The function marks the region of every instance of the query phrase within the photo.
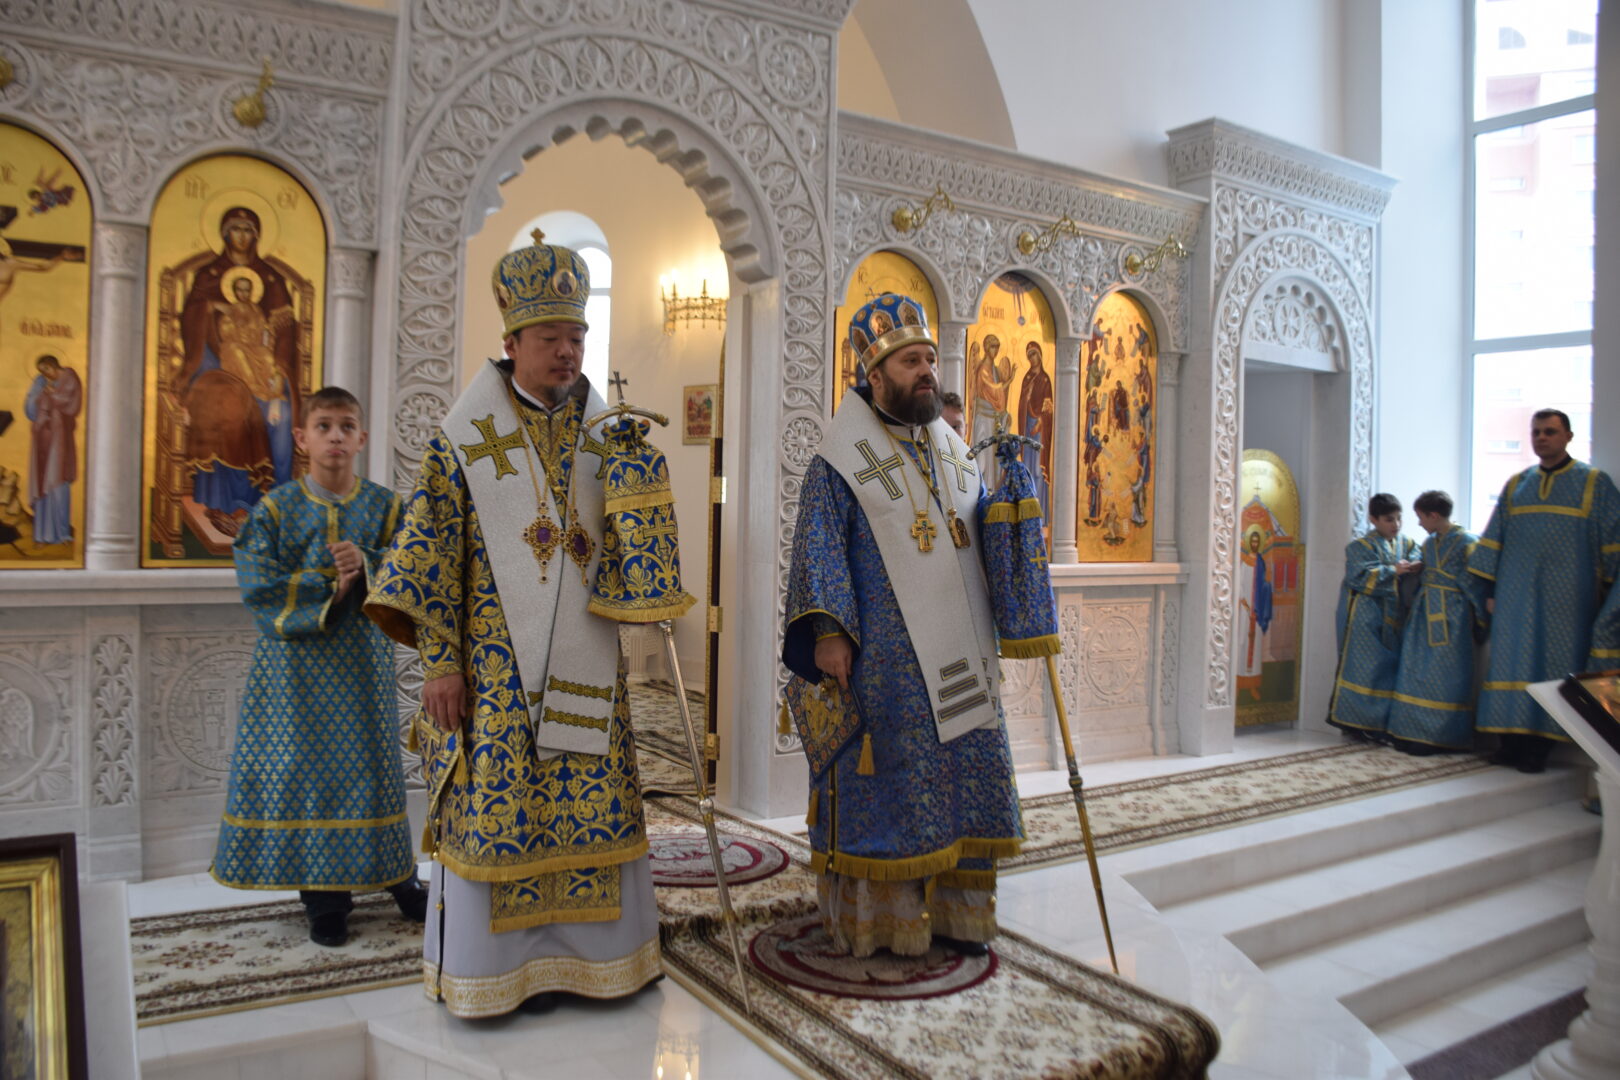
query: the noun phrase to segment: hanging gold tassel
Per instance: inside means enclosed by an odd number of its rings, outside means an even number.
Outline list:
[[[465,748],[461,746],[458,750],[454,771],[454,782],[460,785],[468,784],[469,777]]]
[[[819,799],[819,788],[811,791],[807,812],[805,818],[807,826],[814,827],[818,821]]]
[[[857,775],[868,776],[875,775],[875,768],[872,745],[870,734],[864,734],[863,739],[862,749],[857,768]]]
[[[786,737],[792,734],[792,725],[788,706],[786,701],[784,700],[781,705],[778,718],[778,726],[777,731],[778,735]]]
[[[424,829],[421,840],[421,849],[424,854],[432,856],[436,851],[435,837],[432,822],[429,821],[424,824]]]
[[[414,718],[409,726],[406,744],[406,749],[413,754],[420,754],[420,741],[418,735],[416,723]]]

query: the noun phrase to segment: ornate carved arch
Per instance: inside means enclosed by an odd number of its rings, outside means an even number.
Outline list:
[[[1354,276],[1333,248],[1311,232],[1291,228],[1266,232],[1235,253],[1218,291],[1213,316],[1213,397],[1214,425],[1211,503],[1213,523],[1209,559],[1207,705],[1221,708],[1232,704],[1230,667],[1234,610],[1236,507],[1241,414],[1239,403],[1242,347],[1251,308],[1280,277],[1287,276],[1312,285],[1342,328],[1351,388],[1349,486],[1352,521],[1371,493],[1371,448],[1373,369],[1371,313]]]

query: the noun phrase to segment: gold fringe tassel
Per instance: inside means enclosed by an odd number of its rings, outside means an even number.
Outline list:
[[[959,861],[968,858],[1003,859],[1018,854],[1023,844],[1022,839],[1012,838],[999,839],[963,838],[948,847],[927,854],[894,860],[875,859],[850,855],[840,850],[832,855],[818,851],[812,851],[811,870],[818,874],[833,869],[846,876],[881,881],[910,880],[954,871]]]
[[[406,745],[407,750],[414,754],[420,754],[420,742],[416,725],[416,721],[413,719],[409,727]]]
[[[792,728],[790,714],[788,706],[784,699],[779,710],[777,733],[781,736],[788,736],[792,734]]]
[[[987,508],[984,523],[1012,523],[1041,518],[1040,502],[1034,498],[1024,498],[1017,503],[1001,502],[994,502]]]
[[[424,855],[433,855],[436,850],[435,837],[432,822],[428,821],[424,826],[421,841],[421,849]]]
[[[864,734],[862,748],[857,768],[857,775],[868,776],[875,775],[875,766],[873,754],[872,742],[870,734]]]
[[[674,504],[673,496],[669,488],[665,486],[658,490],[608,497],[604,503],[604,513],[609,514],[635,511],[667,506],[672,508]]]
[[[1060,655],[1062,651],[1061,643],[1057,635],[1044,635],[1032,638],[1018,639],[1003,638],[1000,642],[1000,653],[1003,658],[1037,658]]]
[[[812,790],[809,801],[806,816],[806,822],[807,826],[814,827],[818,822],[819,800],[819,788]]]
[[[654,606],[636,606],[594,597],[587,604],[588,612],[622,623],[638,624],[651,623],[678,618],[685,614],[696,602],[696,598],[683,592],[677,600]]]
[[[460,785],[467,785],[469,778],[468,765],[464,747],[458,746],[456,754],[456,760],[454,768],[454,782]]]

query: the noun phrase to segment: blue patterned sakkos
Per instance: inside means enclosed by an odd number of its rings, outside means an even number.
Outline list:
[[[1341,728],[1376,733],[1385,732],[1399,663],[1403,620],[1398,584],[1397,563],[1419,558],[1419,544],[1401,535],[1386,540],[1374,529],[1346,547],[1346,568],[1337,610],[1339,657],[1337,675],[1329,711],[1329,722]]]
[[[393,536],[400,516],[399,496],[374,483],[358,478],[352,491],[339,502],[320,498],[302,481],[277,486],[256,505],[235,542],[235,559],[243,598],[261,631],[243,700],[225,813],[211,873],[221,883],[237,888],[361,891],[386,887],[410,877],[415,870],[398,745],[392,650],[385,636],[359,612],[359,589],[333,603],[334,570],[327,546],[341,537],[355,539],[372,574]]]
[[[1467,750],[1472,747],[1474,726],[1474,676],[1475,628],[1487,625],[1483,582],[1465,570],[1477,537],[1455,524],[1448,530],[1430,535],[1423,543],[1421,587],[1405,628],[1393,700],[1388,717],[1388,734],[1397,739],[1450,750]]]
[[[1495,597],[1489,665],[1478,705],[1477,730],[1568,741],[1556,722],[1524,690],[1528,684],[1583,671],[1620,667],[1620,591],[1611,587],[1620,571],[1620,493],[1608,475],[1586,463],[1568,459],[1560,468],[1527,468],[1508,482],[1468,562],[1469,572],[1486,582]]]

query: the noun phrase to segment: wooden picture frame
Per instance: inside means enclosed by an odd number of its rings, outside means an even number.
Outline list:
[[[718,384],[683,386],[681,418],[682,422],[683,444],[703,444],[719,437],[721,417],[720,388]]]
[[[40,1080],[84,1080],[88,1076],[85,1027],[75,844],[73,833],[0,840],[0,1075],[32,1076]]]

